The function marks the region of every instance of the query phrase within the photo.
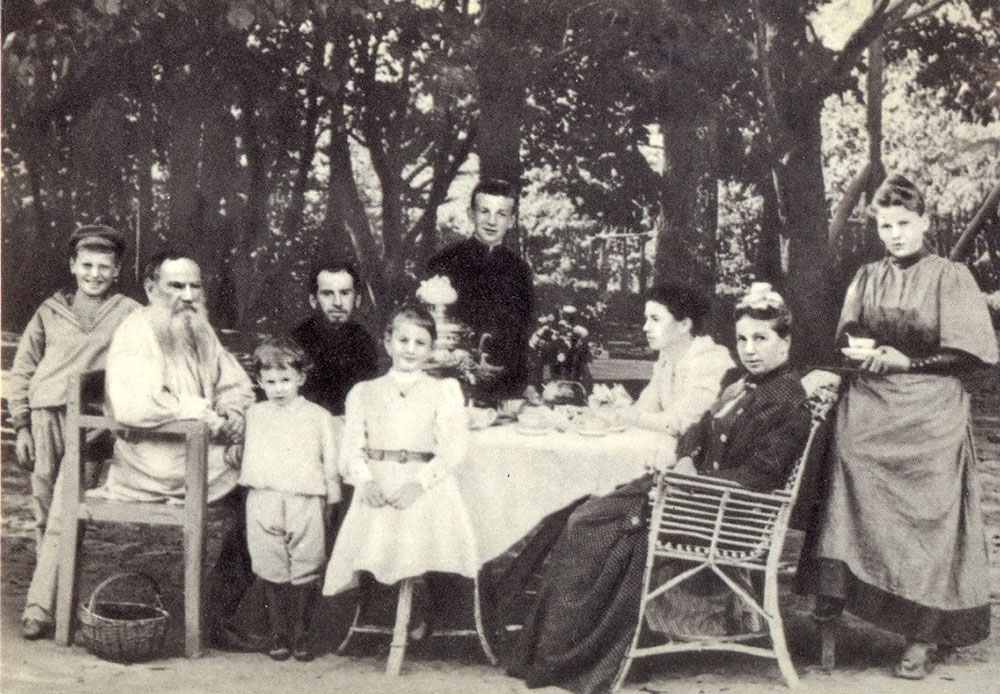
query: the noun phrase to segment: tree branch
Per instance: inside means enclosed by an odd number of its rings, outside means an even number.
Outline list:
[[[857,63],[861,55],[878,36],[883,35],[896,28],[909,19],[914,18],[932,10],[943,4],[947,0],[933,0],[927,5],[907,16],[911,7],[926,0],[898,0],[890,4],[889,0],[878,0],[867,17],[848,39],[844,46],[835,57],[832,63],[814,82],[815,88],[819,94],[831,93],[833,85],[849,70]]]

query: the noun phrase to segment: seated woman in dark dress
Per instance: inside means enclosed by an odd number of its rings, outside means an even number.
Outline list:
[[[556,685],[581,694],[608,690],[635,630],[648,540],[648,498],[655,481],[651,474],[624,485],[607,496],[590,499],[572,511],[548,556],[538,594],[517,640],[508,667],[510,674],[524,678],[529,687]],[[678,440],[676,470],[728,479],[753,490],[770,490],[783,485],[809,434],[810,413],[800,374],[788,365],[791,317],[784,300],[766,284],[755,284],[735,310],[737,351],[747,373],[724,391],[706,414]],[[663,602],[692,600],[696,604],[705,598],[672,591],[662,596]],[[521,555],[539,557],[542,553],[531,547]],[[690,623],[677,635],[691,637]],[[661,616],[675,606],[664,604]],[[678,614],[690,614],[690,609],[673,610]],[[672,625],[676,619],[654,620]]]

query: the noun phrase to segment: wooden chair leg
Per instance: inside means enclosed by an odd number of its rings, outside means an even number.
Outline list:
[[[776,572],[768,571],[765,576],[764,601],[763,607],[767,616],[772,645],[775,653],[779,668],[788,686],[793,689],[800,683],[789,653],[784,632],[782,618],[779,610],[777,577]]]
[[[838,620],[829,620],[820,625],[821,643],[821,667],[826,671],[831,671],[835,668],[836,650],[836,633]]]
[[[336,655],[341,655],[346,649],[358,625],[363,605],[360,600],[357,606],[356,606],[353,619],[349,629],[343,640],[338,647],[335,652]]]
[[[76,601],[76,593],[79,575],[77,557],[82,544],[83,535],[79,522],[74,511],[73,518],[64,518],[60,540],[55,617],[55,642],[61,646],[72,645],[73,606]]]
[[[185,655],[189,658],[199,657],[202,652],[202,620],[203,614],[202,575],[205,545],[207,492],[205,475],[202,470],[207,453],[207,443],[205,431],[186,437],[186,464],[184,530],[184,600],[185,622]]]
[[[386,674],[392,676],[399,676],[406,649],[414,586],[414,579],[407,578],[401,581],[395,621],[389,655],[386,667]]]
[[[59,526],[59,548],[51,548],[58,553],[58,563],[56,571],[55,642],[62,646],[70,645],[72,638],[73,605],[75,601],[78,575],[77,557],[81,544],[79,509],[81,498],[81,464],[82,438],[77,418],[71,406],[67,418],[67,432],[63,463],[57,476],[53,491],[53,503],[50,513],[58,518],[49,517],[50,526]]]

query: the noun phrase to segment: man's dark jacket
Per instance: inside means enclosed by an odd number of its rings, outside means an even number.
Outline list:
[[[532,329],[533,285],[531,268],[514,252],[501,244],[492,250],[474,237],[447,248],[428,263],[428,276],[444,275],[449,277],[458,294],[458,301],[451,308],[452,317],[473,329],[478,339],[484,332],[490,335],[484,346],[491,363],[505,367],[494,390],[499,395],[519,393],[527,378],[527,343]]]
[[[376,343],[366,330],[356,323],[348,322],[341,324],[332,323],[319,313],[314,314],[293,331],[293,335],[313,361],[314,365],[307,378],[302,394],[309,400],[322,406],[335,415],[344,415],[346,394],[357,382],[374,378],[377,372],[378,353]]]

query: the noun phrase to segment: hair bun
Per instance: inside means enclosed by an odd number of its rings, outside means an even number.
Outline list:
[[[736,309],[764,310],[768,309],[787,310],[786,304],[782,296],[774,290],[771,284],[767,282],[754,282],[743,296],[736,304]]]

